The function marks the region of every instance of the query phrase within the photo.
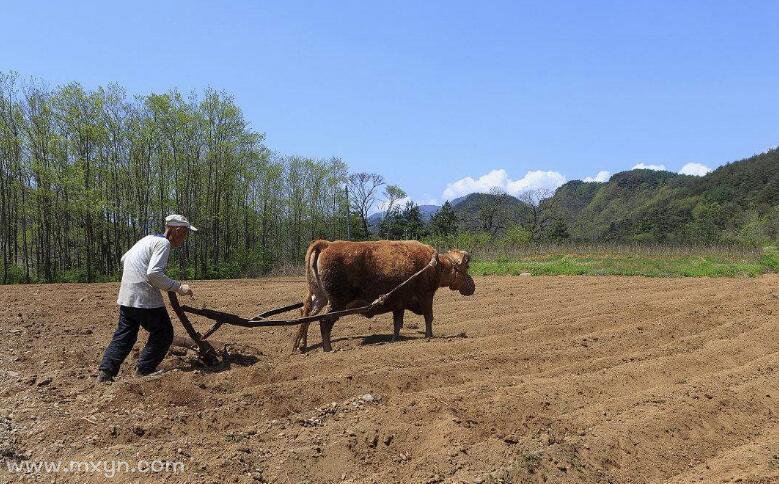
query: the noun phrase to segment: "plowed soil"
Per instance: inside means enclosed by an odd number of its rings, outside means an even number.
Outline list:
[[[716,482],[777,482],[779,478],[779,276],[765,276],[752,279],[659,279],[606,277],[477,277],[477,294],[468,298],[444,289],[436,296],[433,340],[424,339],[422,317],[407,315],[403,341],[391,342],[391,317],[348,317],[335,323],[333,353],[324,353],[317,347],[305,354],[291,354],[292,328],[248,329],[225,327],[211,338],[233,343],[230,367],[204,371],[190,354],[168,355],[158,375],[134,377],[135,353],[128,358],[115,384],[96,384],[96,366],[115,327],[117,284],[0,286],[0,480],[103,482],[101,472],[18,475],[6,471],[9,461],[116,461],[159,460],[184,463],[184,472],[118,475],[118,481],[215,482]],[[196,282],[197,304],[245,316],[302,299],[305,289],[303,278]],[[319,344],[318,325],[313,324],[308,344]],[[194,317],[194,324],[203,331],[209,323]],[[146,340],[142,330],[136,348]]]

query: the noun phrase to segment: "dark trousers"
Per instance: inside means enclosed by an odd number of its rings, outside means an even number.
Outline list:
[[[137,339],[139,327],[143,327],[149,334],[148,340],[139,356],[137,369],[140,374],[147,374],[152,373],[165,356],[171,344],[173,337],[173,328],[167,311],[164,307],[148,309],[120,306],[118,326],[109,345],[106,349],[99,369],[107,372],[113,376],[117,374],[122,363],[132,349]]]

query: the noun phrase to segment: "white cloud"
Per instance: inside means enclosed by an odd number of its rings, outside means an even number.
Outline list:
[[[687,163],[680,169],[678,173],[687,175],[702,176],[711,171],[709,167],[700,163]],[[632,169],[646,169],[660,171],[666,171],[667,169],[664,164],[646,164],[642,162],[635,165]]]
[[[488,193],[492,188],[497,188],[511,195],[515,196],[527,191],[537,189],[546,189],[553,190],[565,183],[566,179],[563,175],[555,171],[545,171],[539,170],[527,172],[522,179],[512,180],[504,169],[496,169],[478,178],[466,177],[448,184],[442,195],[442,199],[452,199],[472,193]]]
[[[700,176],[704,176],[712,170],[709,167],[700,163],[688,163],[683,166],[679,172],[680,174],[689,175]]]
[[[653,164],[646,164],[642,162],[641,162],[632,167],[632,169],[645,169],[659,171],[666,171],[666,166],[662,164],[657,165]]]
[[[583,180],[586,182],[601,182],[599,183],[607,182],[610,178],[611,175],[609,171],[602,170],[598,172],[596,176],[592,177],[587,177]]]

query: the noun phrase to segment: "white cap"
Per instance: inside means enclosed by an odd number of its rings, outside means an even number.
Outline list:
[[[198,229],[192,225],[190,223],[184,216],[177,214],[171,214],[166,217],[165,222],[165,226],[174,227],[186,227],[192,231],[197,231]]]

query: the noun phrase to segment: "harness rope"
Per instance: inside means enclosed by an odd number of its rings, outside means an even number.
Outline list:
[[[391,296],[410,282],[415,279],[430,267],[434,267],[436,270],[436,274],[440,274],[440,264],[438,251],[435,251],[433,256],[428,264],[389,292],[381,296],[371,303],[371,308],[380,305],[384,305]]]

